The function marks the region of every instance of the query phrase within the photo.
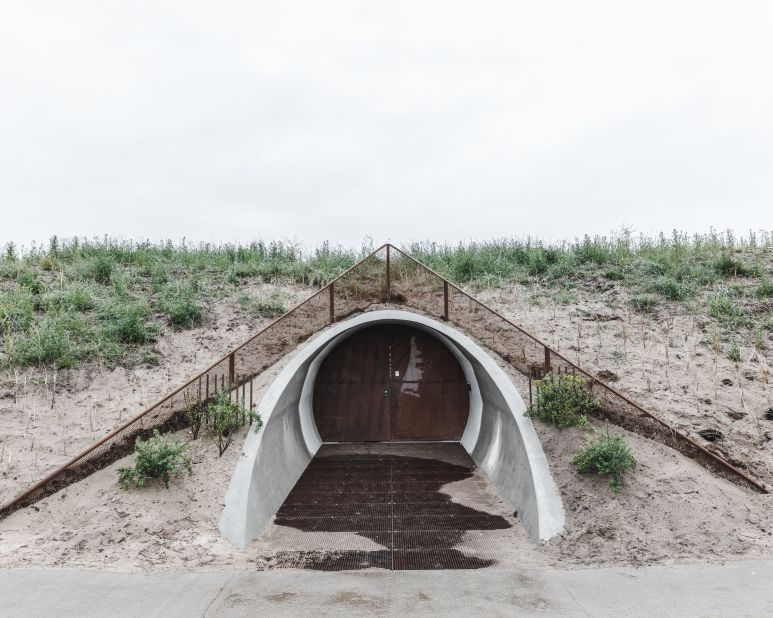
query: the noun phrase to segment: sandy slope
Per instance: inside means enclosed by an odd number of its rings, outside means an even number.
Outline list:
[[[641,564],[672,561],[717,560],[773,555],[773,510],[770,496],[753,494],[720,479],[666,447],[615,428],[626,435],[640,466],[627,479],[628,489],[614,497],[603,479],[577,474],[568,462],[586,437],[579,429],[560,430],[537,423],[538,431],[567,510],[566,532],[542,547],[520,538],[522,561],[531,565]],[[702,343],[701,327],[690,317],[663,313],[642,319],[619,308],[621,299],[585,293],[576,305],[534,305],[525,289],[513,288],[479,295],[586,367],[612,371],[620,377],[618,386],[689,432],[711,425],[726,437],[714,445],[770,482],[771,452],[765,435],[773,426],[761,416],[770,404],[763,358],[735,366]],[[116,469],[130,461],[130,457],[0,522],[0,566],[43,565],[140,570],[231,568],[239,570],[255,568],[256,548],[239,551],[220,538],[216,528],[231,471],[240,452],[241,436],[220,460],[213,444],[201,439],[191,444],[196,473],[167,490],[160,485],[125,493],[116,486]],[[213,308],[208,328],[179,333],[167,332],[158,344],[161,366],[103,372],[94,367],[58,377],[53,410],[49,408],[52,388],[18,390],[15,404],[12,380],[0,394],[0,453],[0,498],[6,498],[65,458],[60,423],[62,419],[68,456],[204,366],[255,330],[259,324],[224,301]],[[265,386],[276,373],[277,366],[260,377]],[[610,321],[588,320],[588,316],[621,317]],[[523,390],[522,376],[510,373]],[[751,357],[751,349],[743,349],[744,359]],[[727,409],[746,414],[730,416]]]

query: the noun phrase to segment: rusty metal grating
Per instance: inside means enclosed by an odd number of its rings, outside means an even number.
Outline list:
[[[277,538],[294,531],[302,533],[289,541],[295,549],[275,551],[268,560],[260,560],[274,568],[289,568],[331,571],[368,569],[407,570],[469,569],[484,568],[496,563],[497,543],[490,543],[487,551],[474,543],[473,552],[463,551],[459,546],[469,546],[471,536],[499,530],[511,535],[514,519],[503,515],[501,504],[493,503],[485,482],[476,476],[474,463],[458,443],[427,443],[421,444],[386,443],[379,445],[368,444],[359,454],[351,444],[324,444],[275,516],[273,536]],[[352,548],[355,544],[355,535],[371,541],[384,549],[365,550]],[[328,544],[332,538],[335,549],[304,548],[304,542]],[[454,501],[462,496],[464,504]]]

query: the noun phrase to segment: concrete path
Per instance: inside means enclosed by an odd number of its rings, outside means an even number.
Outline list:
[[[773,616],[773,560],[711,565],[656,566],[638,569],[620,568],[570,570],[526,569],[519,571],[496,570],[387,572],[379,571],[324,573],[284,570],[250,573],[181,573],[137,574],[68,570],[0,570],[0,616],[161,616],[344,616],[511,616],[515,615],[570,616]]]

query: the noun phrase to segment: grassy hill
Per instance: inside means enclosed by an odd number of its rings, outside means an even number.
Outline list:
[[[45,246],[19,252],[13,244],[6,245],[0,258],[0,364],[7,369],[39,365],[73,367],[88,359],[127,367],[154,361],[153,344],[160,328],[188,329],[206,322],[209,308],[217,299],[230,298],[258,316],[276,316],[286,309],[287,299],[279,287],[271,293],[254,296],[245,291],[247,284],[258,282],[280,286],[290,284],[313,287],[323,285],[373,249],[370,243],[356,249],[323,245],[310,251],[288,242],[258,242],[245,245],[134,242],[109,238],[61,240],[55,237]],[[625,288],[630,308],[646,314],[664,303],[678,306],[678,311],[710,318],[714,326],[711,337],[731,359],[745,343],[765,350],[773,330],[773,238],[768,232],[737,238],[730,233],[689,236],[674,232],[671,236],[637,237],[626,234],[555,243],[509,239],[453,245],[424,242],[405,246],[409,253],[453,281],[477,291],[517,283],[554,302],[571,305],[575,292]]]

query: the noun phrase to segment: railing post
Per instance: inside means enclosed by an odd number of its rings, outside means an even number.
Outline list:
[[[449,291],[448,282],[444,280],[443,284],[444,290],[444,320],[447,321],[449,320]]]
[[[232,352],[229,356],[229,389],[233,386],[235,379],[235,354]]]
[[[544,372],[547,376],[551,369],[551,363],[550,350],[547,346],[544,349]]]
[[[329,287],[329,303],[330,319],[330,323],[335,323],[335,300],[334,283],[331,282],[328,287]]]
[[[385,303],[388,303],[390,299],[391,277],[391,250],[391,245],[387,243],[386,250],[386,290]]]

